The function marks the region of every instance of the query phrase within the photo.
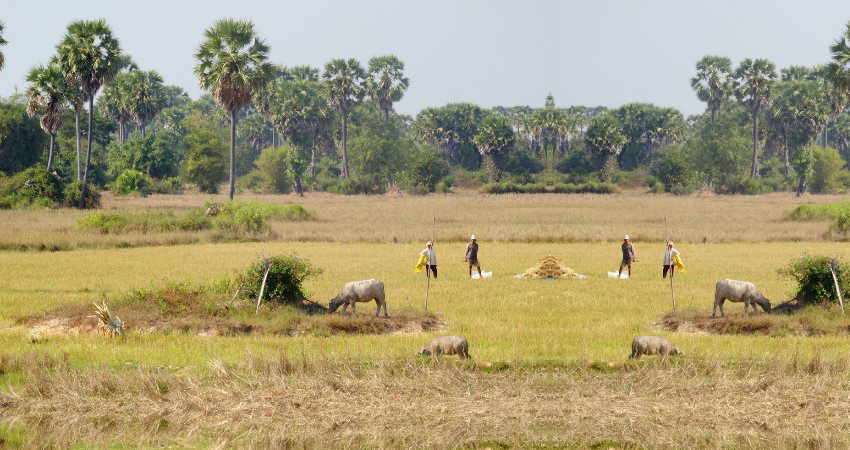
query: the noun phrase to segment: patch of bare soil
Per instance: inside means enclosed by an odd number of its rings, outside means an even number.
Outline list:
[[[658,330],[697,334],[728,334],[786,336],[847,335],[850,331],[846,322],[836,312],[824,309],[810,309],[806,311],[801,307],[787,303],[783,303],[773,310],[773,314],[762,313],[757,316],[753,315],[747,316],[742,313],[727,313],[725,317],[712,318],[708,312],[690,311],[662,314],[654,325]]]
[[[444,327],[444,323],[433,313],[406,311],[395,313],[390,318],[376,317],[370,314],[358,314],[353,317],[329,314],[324,306],[307,300],[294,305],[264,303],[257,315],[254,302],[239,301],[231,302],[200,289],[193,290],[182,287],[170,287],[154,292],[136,293],[129,297],[109,304],[112,313],[122,320],[128,333],[139,332],[170,332],[193,333],[202,336],[232,336],[258,334],[288,336],[303,335],[374,334],[427,332]],[[29,327],[33,336],[56,334],[98,333],[103,331],[93,313],[93,305],[77,304],[63,306],[54,310],[20,319],[17,324]]]

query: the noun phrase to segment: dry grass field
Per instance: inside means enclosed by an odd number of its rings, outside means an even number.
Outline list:
[[[2,248],[58,246],[68,251],[0,251],[0,392],[0,415],[10,418],[0,433],[1,442],[26,447],[47,442],[54,446],[309,447],[497,447],[502,446],[627,447],[843,447],[849,444],[850,340],[846,332],[819,336],[715,334],[661,331],[655,323],[670,309],[669,285],[660,278],[664,212],[688,270],[676,277],[677,308],[695,315],[710,315],[715,281],[726,277],[753,281],[776,304],[791,297],[795,284],[777,271],[804,253],[850,257],[848,246],[823,239],[828,223],[784,221],[782,216],[801,201],[791,196],[737,197],[681,197],[628,194],[609,196],[484,196],[466,193],[420,197],[252,197],[274,203],[298,202],[319,216],[316,222],[275,223],[267,241],[212,243],[207,235],[173,246],[160,235],[100,235],[75,229],[76,211],[0,211]],[[320,336],[201,336],[189,333],[130,333],[125,341],[97,334],[58,333],[33,344],[20,319],[69,304],[85,304],[104,297],[112,301],[133,290],[161,287],[173,282],[210,286],[264,255],[296,253],[324,270],[305,285],[310,298],[326,304],[347,281],[374,277],[385,281],[390,315],[422,309],[424,277],[412,268],[436,214],[440,278],[431,284],[430,307],[447,325],[437,332]],[[435,335],[458,334],[468,336],[473,362],[416,358],[415,352]],[[684,351],[683,357],[628,362],[631,338],[644,334],[664,335]],[[189,210],[210,199],[189,195],[105,201],[107,210]],[[514,279],[544,255],[554,254],[587,279],[550,281]],[[465,235],[474,232],[481,238],[480,260],[493,279],[469,281],[462,259]],[[610,280],[605,272],[617,269],[621,234],[632,234],[638,259],[632,280]],[[837,202],[839,197],[803,197],[803,202]],[[741,304],[727,304],[727,313],[742,314]],[[358,308],[358,314],[374,314],[374,303]],[[121,317],[132,327],[133,317]]]

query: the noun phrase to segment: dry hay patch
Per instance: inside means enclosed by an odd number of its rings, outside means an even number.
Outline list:
[[[446,324],[433,313],[414,311],[398,311],[388,318],[378,318],[371,314],[358,314],[353,317],[327,313],[325,306],[306,300],[290,305],[263,302],[257,315],[255,302],[242,300],[232,301],[227,294],[216,294],[205,288],[194,288],[181,285],[171,285],[159,290],[134,292],[120,299],[108,302],[112,313],[123,321],[128,332],[168,332],[191,333],[201,336],[231,336],[255,334],[289,336],[301,335],[374,334],[424,332],[442,328]],[[60,334],[88,334],[102,332],[97,320],[92,316],[94,307],[90,304],[67,304],[53,310],[19,319],[17,324],[31,328],[31,334],[43,335]]]
[[[560,258],[551,255],[547,255],[539,259],[536,265],[526,270],[523,274],[522,278],[539,279],[543,279],[552,278],[556,279],[565,278],[581,278],[574,270],[564,265]]]

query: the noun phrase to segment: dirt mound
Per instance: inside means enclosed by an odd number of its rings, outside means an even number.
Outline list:
[[[256,314],[254,301],[228,301],[229,295],[221,296],[202,289],[189,288],[177,285],[155,291],[137,292],[127,298],[109,303],[109,308],[125,325],[127,333],[152,332],[172,332],[193,333],[203,336],[225,336],[258,334],[288,336],[301,335],[374,334],[419,332],[435,330],[446,325],[433,313],[414,311],[398,311],[388,318],[376,318],[372,309],[367,307],[354,317],[329,314],[323,305],[306,300],[294,305],[284,305],[266,302]],[[102,329],[93,314],[94,308],[91,304],[66,305],[48,312],[19,319],[18,324],[30,327],[35,335],[95,333],[101,333]]]
[[[526,270],[523,274],[522,278],[540,279],[553,278],[582,278],[574,270],[564,265],[560,258],[550,255],[539,258],[537,265]]]
[[[676,313],[666,313],[654,324],[656,329],[675,332],[705,334],[791,336],[845,335],[850,334],[850,329],[840,317],[827,311],[817,311],[799,315],[777,314],[760,314],[759,316],[727,313],[725,318],[718,317],[713,320],[708,312],[685,311]]]

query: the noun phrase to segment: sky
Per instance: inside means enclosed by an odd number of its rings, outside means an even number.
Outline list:
[[[525,105],[540,107],[551,91],[558,106],[580,105],[616,107],[627,102],[648,102],[680,109],[685,114],[701,113],[705,106],[696,99],[689,85],[696,61],[706,54],[728,55],[736,65],[743,57],[768,58],[780,68],[791,64],[812,65],[828,61],[830,44],[840,36],[850,18],[850,0],[719,0],[705,1],[673,0],[587,0],[582,2],[530,0],[433,0],[289,1],[147,0],[143,2],[120,0],[34,1],[0,0],[0,20],[6,24],[6,68],[0,72],[0,97],[26,90],[26,71],[49,60],[70,21],[105,17],[121,44],[143,70],[157,70],[167,83],[182,86],[194,99],[202,94],[193,73],[193,56],[205,29],[222,17],[253,20],[257,32],[271,47],[270,61],[289,66],[306,64],[321,67],[332,58],[358,58],[364,66],[372,55],[394,54],[404,61],[411,88],[395,108],[400,113],[415,115],[422,108],[464,101],[487,107]]]

